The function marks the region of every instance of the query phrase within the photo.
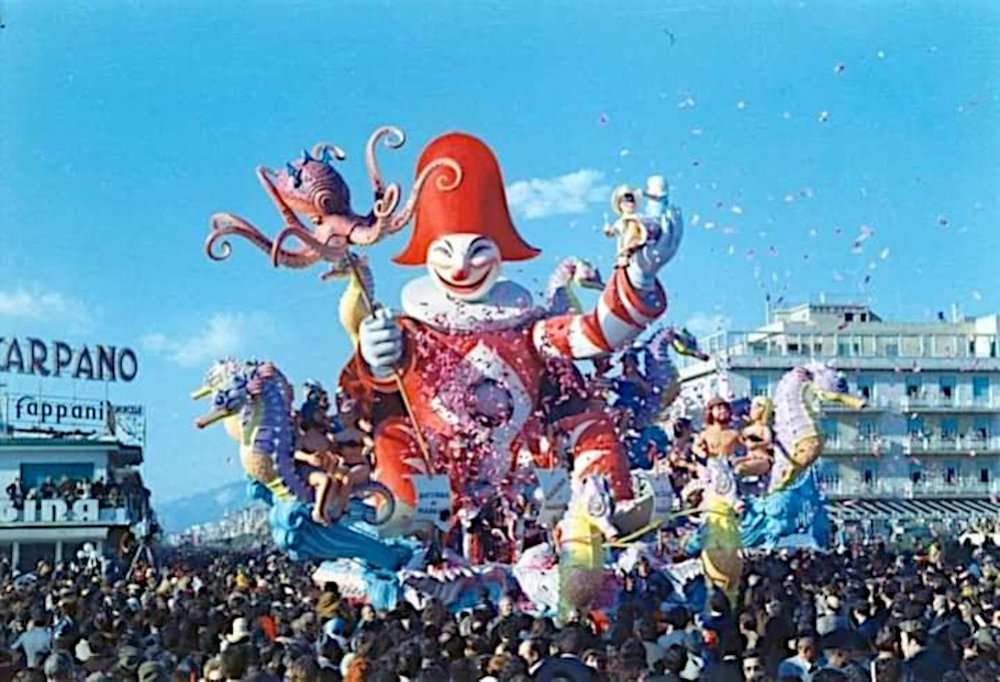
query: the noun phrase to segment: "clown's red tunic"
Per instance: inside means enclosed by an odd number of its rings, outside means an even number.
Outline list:
[[[586,314],[549,317],[531,306],[530,294],[522,287],[504,279],[496,284],[485,303],[462,303],[446,297],[427,277],[412,282],[404,288],[402,325],[406,349],[398,371],[422,434],[431,451],[431,470],[449,475],[454,493],[472,498],[495,489],[508,477],[520,453],[537,454],[539,439],[544,430],[544,416],[540,408],[541,387],[551,360],[587,359],[627,345],[667,307],[663,290],[640,292],[631,285],[623,269],[618,268],[594,310]],[[564,418],[557,424],[573,459],[574,475],[600,472],[609,478],[617,500],[632,498],[626,454],[610,420],[602,411],[590,411]],[[393,489],[400,501],[412,507],[415,501],[409,473],[426,470],[408,418],[398,417],[380,423],[376,436],[376,477]],[[395,379],[374,377],[359,356],[356,361],[360,381],[370,389],[391,393],[398,390]]]

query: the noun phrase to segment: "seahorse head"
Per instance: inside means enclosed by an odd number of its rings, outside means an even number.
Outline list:
[[[217,361],[207,372],[202,386],[192,394],[193,399],[211,398],[212,404],[211,410],[195,422],[199,428],[204,428],[219,421],[235,415],[246,405],[249,398],[248,382],[252,364],[230,358]]]

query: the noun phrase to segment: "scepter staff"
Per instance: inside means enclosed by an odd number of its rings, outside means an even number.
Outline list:
[[[422,432],[400,372],[394,367],[391,372],[399,394],[408,418],[412,424],[420,452],[428,471],[431,472],[431,466],[429,446]],[[353,277],[358,281],[362,301],[367,309],[369,315],[373,315],[380,306],[373,301],[365,281],[358,268],[356,259],[352,253],[348,250],[345,255]]]

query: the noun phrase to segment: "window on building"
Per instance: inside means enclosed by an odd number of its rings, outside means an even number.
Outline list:
[[[972,434],[974,439],[982,443],[986,441],[990,438],[990,419],[981,417],[975,420]]]
[[[72,481],[86,480],[93,481],[94,475],[94,465],[90,463],[23,463],[20,469],[20,475],[25,489],[37,488],[48,479],[57,484],[65,477]]]
[[[849,343],[845,341],[837,341],[837,356],[851,356],[851,347]]]
[[[919,484],[922,480],[923,474],[920,469],[912,469],[910,475],[910,479],[913,484]]]
[[[885,346],[885,355],[888,357],[898,357],[900,354],[899,349],[899,345],[897,341],[888,341]]]
[[[907,435],[914,437],[920,437],[924,435],[925,431],[925,425],[923,417],[915,417],[907,420]]]
[[[859,395],[866,400],[870,402],[873,398],[874,392],[874,378],[868,375],[859,375],[857,381],[857,390]]]
[[[920,379],[915,377],[907,377],[905,389],[907,398],[913,400],[919,399],[922,387],[922,383]]]
[[[955,379],[952,377],[942,377],[939,382],[940,400],[945,404],[950,404],[954,401],[955,395]]]
[[[873,440],[877,435],[877,429],[875,421],[869,418],[861,418],[858,423],[858,435],[860,440],[867,441]]]
[[[948,466],[945,472],[945,482],[950,485],[955,483],[957,478],[957,474],[956,467],[952,466]]]
[[[990,472],[989,468],[984,467],[980,469],[980,483],[990,483]]]
[[[34,571],[40,561],[45,561],[51,565],[55,563],[55,543],[51,542],[45,543],[27,543],[23,542],[19,544],[19,556],[20,570],[25,571]]]
[[[978,405],[988,405],[990,401],[990,382],[988,376],[974,376],[972,380],[972,390],[974,403]]]
[[[953,441],[957,439],[958,431],[958,423],[956,418],[945,418],[941,420],[941,438],[945,441]]]
[[[769,392],[769,383],[767,375],[750,375],[750,391],[751,397],[764,396],[768,396]]]
[[[874,472],[872,468],[865,468],[863,474],[863,479],[864,485],[869,486],[873,486],[875,478]]]
[[[828,445],[833,445],[837,443],[839,438],[838,423],[835,419],[825,418],[820,421],[820,426],[823,436],[824,443]]]
[[[867,322],[868,320],[868,315],[865,313],[861,313],[860,316],[860,321],[863,322]]]
[[[854,319],[854,313],[852,312],[845,312],[844,317],[844,321],[847,322],[852,322]]]

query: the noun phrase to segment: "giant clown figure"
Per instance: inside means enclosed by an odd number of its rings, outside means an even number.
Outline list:
[[[402,389],[421,433],[414,433],[414,423],[405,415],[390,416],[379,423],[375,435],[375,477],[394,491],[399,509],[412,511],[416,503],[411,473],[448,474],[457,509],[473,508],[501,489],[527,452],[539,458],[547,418],[541,406],[542,391],[555,364],[596,357],[626,346],[665,311],[668,300],[655,275],[676,253],[683,232],[680,215],[671,208],[647,242],[616,267],[595,308],[584,314],[550,315],[533,304],[529,290],[501,276],[503,263],[528,260],[540,254],[520,237],[511,220],[498,161],[488,146],[468,134],[450,133],[433,140],[420,155],[416,175],[436,159],[451,158],[462,170],[457,186],[446,188],[455,173],[447,167],[435,171],[440,182],[429,182],[417,201],[411,242],[393,261],[404,266],[425,266],[429,274],[409,282],[402,290],[402,316],[381,308],[362,322],[359,332],[359,350],[353,367],[364,388],[388,398]],[[584,411],[558,420],[574,478],[597,474],[606,477],[618,506],[626,506],[633,495],[627,456],[612,421],[603,411]],[[429,458],[424,461],[422,442],[426,442]]]

